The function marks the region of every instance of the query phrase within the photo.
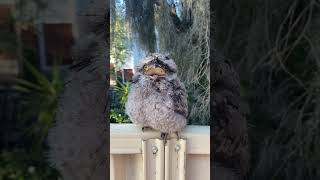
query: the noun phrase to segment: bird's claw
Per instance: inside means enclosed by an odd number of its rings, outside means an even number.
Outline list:
[[[180,137],[178,132],[175,132],[176,136],[177,136],[177,140],[180,140]]]
[[[164,145],[166,145],[168,134],[169,133],[161,133],[161,138],[164,142]]]

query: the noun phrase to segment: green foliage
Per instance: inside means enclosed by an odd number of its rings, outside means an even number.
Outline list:
[[[127,83],[129,82],[121,83],[118,79],[117,84],[114,88],[114,89],[118,95],[120,104],[123,106],[124,106],[127,101],[129,92],[129,83]]]
[[[116,69],[119,69],[125,62],[125,60],[130,52],[128,48],[128,31],[127,26],[124,15],[123,8],[119,3],[116,5],[117,11],[115,11],[115,14],[112,14],[111,24],[110,33],[110,37],[111,42],[110,51],[111,62],[115,62]]]
[[[44,155],[40,156],[33,151],[20,150],[16,149],[10,152],[6,151],[2,151],[0,155],[0,179],[3,180],[56,180],[59,175],[57,171],[49,166],[41,159]]]
[[[129,117],[126,115],[125,110],[125,104],[128,98],[129,88],[129,84],[128,82],[124,83],[121,83],[118,79],[115,87],[113,92],[114,94],[114,100],[112,103],[110,117],[110,121],[113,123],[130,123]]]
[[[49,78],[40,72],[32,65],[28,62],[25,62],[25,68],[28,74],[31,78],[31,80],[21,79],[15,79],[15,84],[14,89],[21,94],[21,105],[19,113],[18,111],[17,134],[19,143],[13,147],[10,147],[1,151],[0,160],[0,180],[55,180],[60,176],[56,170],[49,166],[46,155],[47,147],[45,142],[48,132],[54,121],[54,116],[57,106],[58,96],[62,86],[62,82],[59,71],[57,66],[53,66],[52,73]]]
[[[34,67],[28,62],[25,62],[26,69],[30,74],[33,77],[33,81],[28,81],[24,79],[16,79],[16,84],[15,89],[23,94],[24,94],[23,102],[24,108],[20,118],[24,120],[28,124],[32,124],[31,129],[28,130],[31,135],[35,137],[36,142],[35,142],[38,146],[42,145],[47,135],[49,128],[53,125],[55,111],[57,106],[59,93],[62,88],[62,82],[59,71],[57,66],[54,66],[52,70],[51,79],[48,79],[45,75],[41,73]],[[36,121],[33,119],[36,118]]]
[[[112,8],[111,13],[111,18],[110,39],[111,43],[110,50],[111,63],[114,63],[115,66],[114,69],[110,69],[110,72],[115,72],[120,69],[122,65],[124,65],[126,59],[130,53],[128,45],[128,35],[129,35],[127,23],[125,17],[125,9],[124,4],[117,0],[112,0],[111,3]],[[116,85],[113,90],[112,93],[114,97],[111,108],[110,117],[110,122],[115,123],[128,123],[130,122],[128,117],[125,113],[125,103],[127,100],[129,88],[128,82],[123,84],[118,80],[117,80]],[[118,79],[116,73],[110,73],[112,79]]]
[[[130,123],[130,121],[127,115],[125,113],[124,115],[124,111],[123,109],[113,108],[115,109],[111,109],[110,118],[111,122],[114,123]]]

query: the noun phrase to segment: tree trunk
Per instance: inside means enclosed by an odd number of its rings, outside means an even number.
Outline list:
[[[62,175],[63,179],[68,180],[106,180],[109,176],[107,169],[109,163],[107,153],[108,152],[107,145],[109,141],[108,136],[107,110],[108,104],[107,94],[109,85],[107,77],[108,60],[107,33],[109,33],[109,1],[96,0],[91,2],[90,6],[85,14],[80,14],[78,17],[80,31],[79,33],[80,37],[74,48],[74,64],[69,78],[65,84],[64,90],[60,98],[58,109],[56,113],[55,124],[50,130],[48,140],[50,148],[49,159]]]

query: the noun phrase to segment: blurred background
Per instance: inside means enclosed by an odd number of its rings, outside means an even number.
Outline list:
[[[46,162],[48,148],[46,140],[49,128],[53,125],[59,94],[62,90],[64,80],[68,75],[73,64],[72,47],[78,40],[80,31],[76,15],[81,14],[88,6],[89,0],[0,0],[0,122],[0,180],[20,180],[59,179],[59,173]],[[110,39],[111,43],[110,54],[111,61],[110,65],[111,89],[113,99],[111,115],[111,122],[124,123],[130,123],[124,112],[124,107],[129,87],[128,83],[131,79],[134,72],[134,67],[148,52],[156,52],[169,53],[176,61],[179,67],[179,76],[188,88],[191,117],[190,124],[200,124],[207,125],[209,121],[209,72],[208,49],[209,31],[208,27],[209,19],[209,1],[199,1],[183,0],[179,1],[151,0],[111,0],[111,18]]]
[[[49,166],[47,162],[47,149],[46,138],[48,133],[48,129],[52,126],[54,119],[54,115],[57,105],[58,96],[61,89],[64,78],[68,75],[69,67],[73,63],[72,54],[72,46],[77,40],[79,34],[75,15],[85,8],[88,1],[74,0],[57,0],[53,1],[45,0],[0,0],[0,119],[1,123],[0,128],[0,180],[23,180],[58,179],[59,175],[57,171]]]
[[[214,2],[215,16],[215,27],[216,31],[214,34],[215,48],[231,60],[241,79],[241,87],[242,111],[247,115],[251,160],[251,167],[248,179],[267,180],[311,180],[320,179],[320,73],[320,4],[318,0],[249,0],[245,1],[223,0],[218,0]]]
[[[214,37],[217,50],[229,58],[238,72],[241,80],[241,89],[242,111],[247,115],[251,157],[251,166],[249,179],[270,180],[282,180],[319,179],[320,175],[320,77],[320,53],[320,21],[319,0],[267,0],[257,1],[253,0],[243,1],[224,0],[215,2],[216,34],[210,33]],[[64,79],[69,73],[68,67],[72,64],[72,46],[77,40],[79,32],[74,12],[81,13],[89,1],[79,0],[0,0],[0,150],[0,179],[59,179],[59,174],[46,163],[46,138],[49,128],[53,122],[58,97]],[[189,124],[209,125],[209,63],[208,59],[209,25],[209,0],[110,0],[111,9],[110,48],[111,63],[110,68],[112,99],[111,122],[128,123],[128,119],[124,112],[124,108],[130,81],[134,72],[134,67],[147,52],[169,53],[177,63],[180,77],[188,89],[190,114]]]
[[[110,39],[111,43],[110,54],[110,89],[112,97],[110,120],[114,123],[130,123],[124,107],[127,97],[129,89],[129,83],[134,73],[135,67],[139,62],[143,58],[149,53],[157,52],[165,54],[168,53],[175,61],[178,67],[178,75],[185,85],[188,93],[189,115],[189,120],[188,124],[199,125],[209,125],[209,119],[210,115],[209,106],[209,29],[209,0],[115,0],[110,0],[111,14],[111,18]]]

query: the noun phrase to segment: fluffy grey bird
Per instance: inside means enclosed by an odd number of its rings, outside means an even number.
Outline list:
[[[133,77],[126,105],[126,112],[133,123],[142,125],[143,129],[146,127],[161,131],[161,137],[165,143],[169,133],[176,133],[179,139],[178,133],[186,126],[188,110],[187,105],[187,97],[184,86],[177,76],[177,68],[175,62],[170,58],[168,56],[157,53],[153,53],[144,58],[138,66],[137,66],[135,75]]]

